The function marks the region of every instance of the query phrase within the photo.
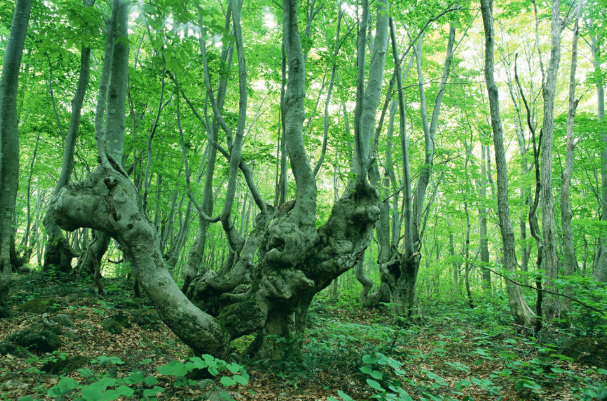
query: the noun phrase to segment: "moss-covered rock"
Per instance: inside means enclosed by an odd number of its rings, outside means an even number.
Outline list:
[[[61,314],[54,316],[50,319],[51,321],[60,325],[64,327],[73,327],[74,325],[71,319],[65,314]]]
[[[598,338],[582,337],[571,339],[563,343],[561,349],[561,353],[566,356],[573,358],[575,361],[587,364],[587,365],[607,368],[607,342]]]
[[[65,375],[70,373],[76,370],[84,367],[88,365],[90,358],[82,356],[69,356],[64,359],[58,358],[55,360],[51,360],[47,362],[42,366],[41,370],[47,373],[58,375]]]
[[[28,301],[23,304],[20,308],[22,312],[39,314],[51,312],[55,309],[55,303],[53,299],[41,298],[36,298]]]
[[[0,345],[0,355],[4,355],[9,354],[14,356],[18,358],[23,358],[23,359],[35,356],[30,352],[24,348],[14,343],[10,342],[2,342]]]
[[[26,329],[15,333],[6,339],[7,342],[12,342],[25,348],[31,351],[40,352],[51,352],[56,350],[61,347],[61,339],[54,333],[47,330],[37,331]]]
[[[112,334],[120,334],[122,333],[122,329],[119,323],[115,320],[111,318],[105,320],[101,323],[101,327],[106,331]]]
[[[141,313],[133,315],[133,321],[137,324],[142,328],[146,330],[158,330],[160,322],[159,315],[154,310],[149,312]]]
[[[129,318],[126,314],[122,312],[119,312],[113,316],[112,319],[116,321],[121,327],[126,328],[130,328],[133,326],[132,325]]]
[[[4,307],[0,307],[0,319],[9,318],[10,316],[10,312],[8,308]]]

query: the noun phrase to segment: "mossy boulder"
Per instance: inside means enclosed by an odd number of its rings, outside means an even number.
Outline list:
[[[55,309],[55,303],[53,299],[41,298],[36,298],[28,301],[23,304],[20,309],[22,312],[39,314],[51,312]]]
[[[7,342],[12,342],[29,350],[42,353],[45,352],[52,352],[61,347],[61,340],[58,335],[48,330],[36,331],[30,329],[26,329],[15,333],[6,339]]]
[[[113,316],[112,319],[116,321],[121,327],[126,328],[130,328],[133,326],[132,325],[129,318],[126,314],[122,312],[119,312]]]
[[[10,342],[2,342],[0,345],[0,355],[4,355],[9,354],[22,359],[33,357],[34,355],[26,349],[14,343]]]
[[[51,321],[60,325],[64,327],[70,327],[70,328],[74,326],[74,324],[70,318],[65,314],[61,314],[54,316],[50,319]]]
[[[70,330],[66,331],[61,334],[62,336],[70,339],[73,341],[79,341],[80,339],[76,333],[73,331]]]
[[[54,360],[47,361],[40,369],[44,372],[56,375],[65,375],[70,373],[76,370],[84,367],[88,365],[90,358],[82,356],[69,356],[64,359],[58,358]]]
[[[573,358],[575,361],[592,366],[607,368],[607,342],[601,339],[586,337],[580,337],[568,340],[562,344],[561,353],[566,356]]]
[[[121,334],[122,332],[122,328],[118,322],[112,318],[104,320],[101,324],[101,327],[106,331],[112,334]]]
[[[160,322],[159,315],[154,310],[149,312],[141,313],[133,315],[133,321],[137,324],[142,328],[146,330],[158,330]]]

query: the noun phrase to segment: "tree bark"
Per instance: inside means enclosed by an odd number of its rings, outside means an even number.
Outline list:
[[[591,47],[593,59],[595,82],[597,93],[597,117],[602,127],[600,134],[603,148],[601,152],[601,220],[607,224],[607,131],[604,127],[605,121],[605,91],[604,89],[605,83],[603,74],[601,70],[601,38],[597,35],[591,34]],[[604,231],[599,238],[600,254],[595,266],[594,277],[598,282],[607,283],[607,236]]]
[[[0,78],[0,308],[6,307],[12,272],[12,267],[10,259],[10,247],[13,230],[14,213],[18,188],[19,172],[19,143],[17,101],[19,72],[32,5],[32,0],[17,0],[3,62],[2,72]]]
[[[561,34],[563,25],[560,19],[560,0],[552,0],[551,42],[551,55],[546,80],[543,86],[544,114],[542,133],[543,133],[541,151],[541,197],[542,219],[543,251],[542,266],[546,276],[545,286],[552,291],[556,290],[552,282],[558,278],[559,262],[557,252],[556,231],[554,217],[554,201],[552,183],[554,111],[554,102],[556,94],[557,75],[561,56]],[[544,317],[550,319],[558,316],[560,312],[559,299],[551,296],[544,302]]]
[[[71,103],[72,109],[70,121],[64,147],[62,167],[59,179],[53,192],[53,196],[57,195],[60,189],[69,182],[74,166],[74,153],[77,135],[81,116],[81,112],[89,81],[90,75],[90,48],[82,46],[81,54],[79,78],[74,98]],[[46,270],[53,269],[66,273],[71,272],[72,268],[71,263],[76,254],[55,222],[52,210],[49,209],[45,215],[43,223],[47,233],[47,242],[44,254],[44,264],[43,268]]]
[[[497,191],[499,224],[502,237],[504,268],[511,273],[516,273],[516,258],[515,239],[510,217],[508,198],[508,177],[506,159],[503,138],[503,131],[499,106],[499,95],[494,76],[494,50],[495,46],[493,20],[493,0],[480,0],[485,36],[485,59],[484,72],[488,93],[497,171]],[[511,312],[516,323],[526,327],[532,327],[532,312],[522,296],[520,288],[507,280],[507,287]]]
[[[578,102],[575,98],[577,59],[577,52],[579,33],[579,21],[584,0],[580,0],[573,35],[568,108],[566,135],[567,140],[565,169],[563,170],[561,178],[561,197],[560,201],[563,236],[564,260],[564,272],[565,276],[569,276],[573,275],[576,265],[575,250],[573,241],[572,222],[572,213],[570,201],[570,192],[574,163],[574,155],[576,143],[573,135],[575,114]],[[567,312],[571,312],[572,306],[570,299],[563,299],[563,309]],[[572,296],[571,291],[565,291],[566,295]]]

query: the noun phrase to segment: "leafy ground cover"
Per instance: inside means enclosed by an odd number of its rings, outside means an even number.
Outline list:
[[[384,311],[363,310],[357,307],[354,293],[336,299],[318,298],[310,311],[308,328],[304,342],[303,363],[286,355],[281,363],[271,365],[264,361],[252,362],[234,355],[226,362],[207,356],[194,356],[159,319],[146,300],[135,298],[123,281],[110,282],[106,297],[97,296],[89,282],[66,283],[37,273],[16,278],[13,289],[13,316],[0,320],[0,344],[9,337],[20,338],[42,330],[60,335],[60,347],[52,352],[14,351],[0,356],[0,400],[103,400],[126,399],[191,400],[362,400],[366,399],[403,400],[607,400],[607,367],[600,337],[584,337],[594,347],[574,353],[565,346],[576,333],[574,329],[547,328],[535,337],[512,325],[503,300],[495,296],[483,308],[467,309],[463,303],[455,302],[424,306],[425,315],[418,325],[399,321]],[[235,351],[244,349],[251,338],[235,341]]]

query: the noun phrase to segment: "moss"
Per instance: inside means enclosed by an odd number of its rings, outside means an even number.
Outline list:
[[[18,345],[11,342],[2,342],[0,345],[0,355],[4,355],[9,354],[14,356],[18,358],[29,358],[33,356],[33,354],[24,348]]]
[[[574,359],[575,361],[587,364],[593,366],[607,368],[607,342],[597,338],[582,337],[578,338],[574,338],[565,342],[562,344],[561,353]]]
[[[69,356],[64,359],[60,359],[48,361],[42,366],[41,370],[47,373],[58,375],[65,375],[70,373],[78,369],[85,367],[89,362],[89,358],[82,356]]]
[[[119,323],[115,320],[111,318],[105,320],[101,323],[101,327],[106,331],[112,334],[120,334],[122,333],[122,329]]]
[[[55,309],[54,300],[45,298],[37,298],[28,301],[23,304],[20,308],[22,312],[39,314],[51,312]]]
[[[25,348],[31,351],[44,352],[51,352],[61,347],[61,339],[54,333],[46,330],[36,331],[30,329],[26,329],[15,333],[6,339],[7,342],[12,342]]]
[[[124,328],[128,328],[132,327],[131,323],[128,316],[124,313],[122,312],[118,312],[117,314],[112,317],[112,319],[116,321],[120,326]]]

